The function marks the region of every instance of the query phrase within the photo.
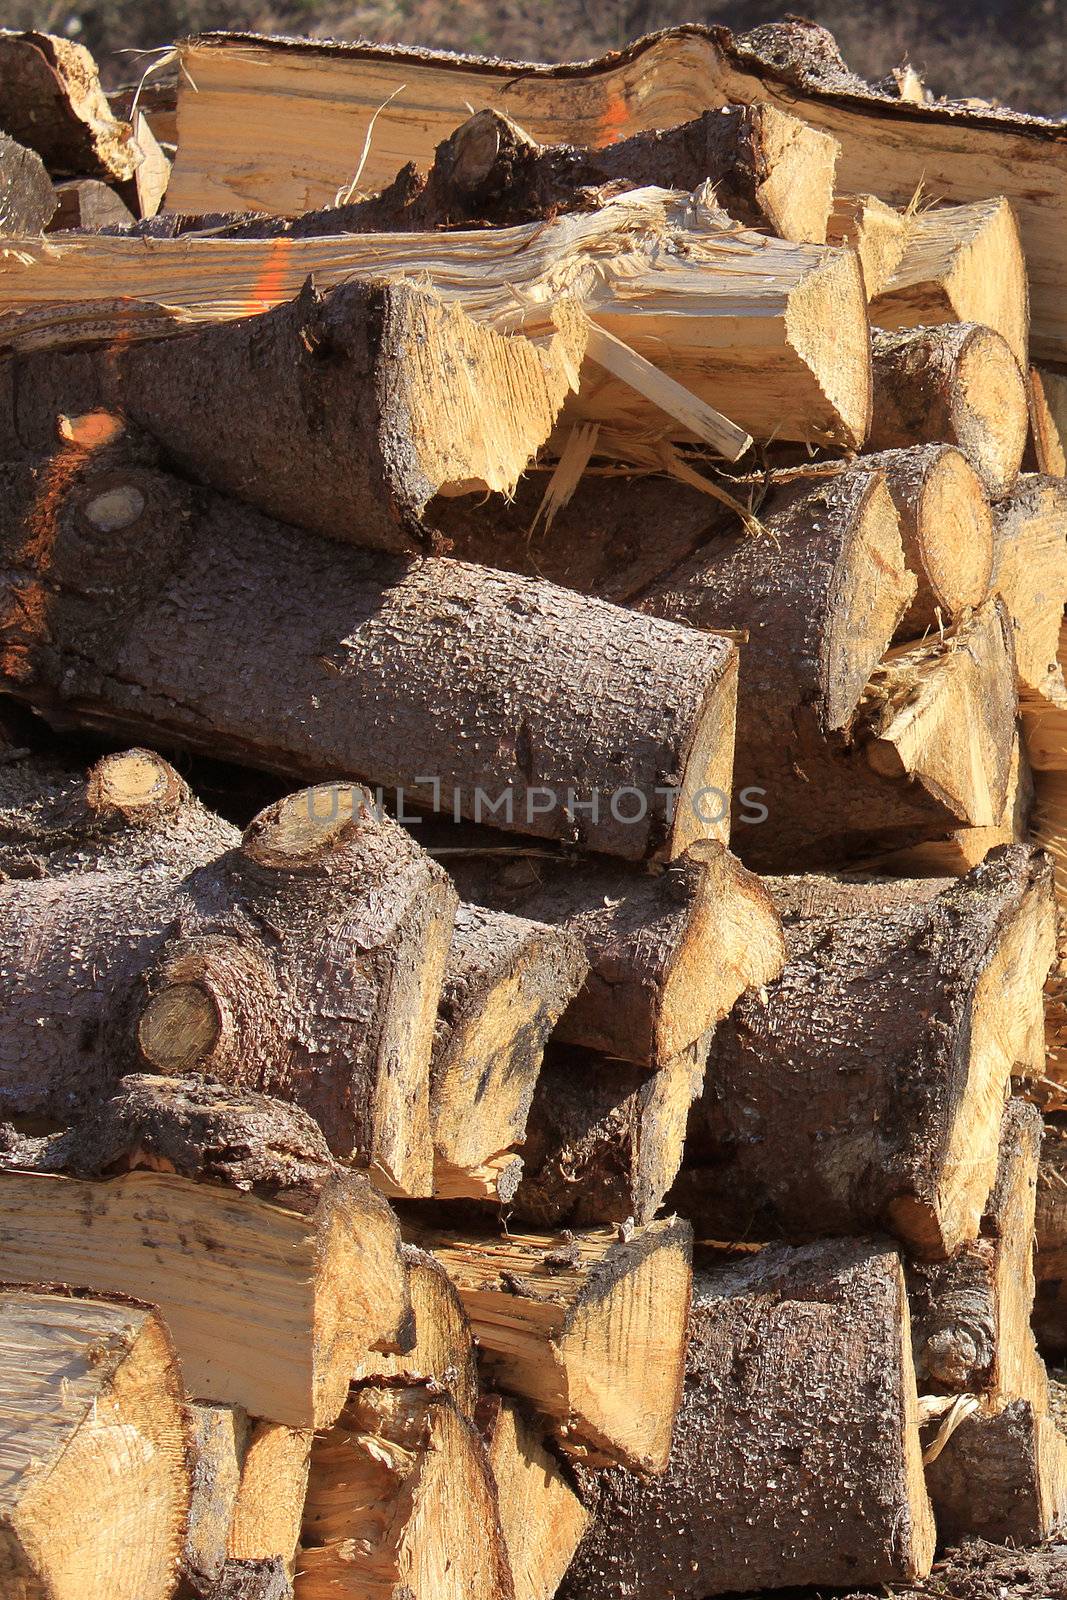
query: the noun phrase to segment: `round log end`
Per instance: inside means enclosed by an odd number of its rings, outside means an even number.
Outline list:
[[[102,449],[114,444],[122,437],[126,430],[122,418],[106,410],[95,410],[84,414],[69,416],[61,414],[57,420],[57,434],[61,441],[85,450]]]
[[[96,811],[116,811],[125,816],[133,817],[167,808],[180,798],[181,781],[174,769],[159,756],[148,750],[135,749],[105,756],[91,769],[86,782],[86,797],[89,807]]]
[[[242,848],[246,857],[261,866],[292,870],[315,865],[335,852],[353,833],[358,832],[373,813],[372,796],[362,785],[348,783],[320,784],[288,796],[258,815],[245,832]]]
[[[138,1044],[145,1061],[157,1071],[169,1075],[180,1076],[201,1066],[215,1049],[221,1037],[223,1024],[220,1010],[214,995],[203,984],[183,982],[170,985],[150,1000],[139,1021],[137,1031]]]
[[[115,482],[100,490],[85,502],[81,513],[94,529],[103,533],[116,533],[130,528],[138,522],[145,510],[146,502],[144,493],[134,482]]]

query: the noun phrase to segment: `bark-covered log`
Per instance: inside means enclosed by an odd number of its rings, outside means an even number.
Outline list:
[[[1067,690],[1057,653],[1067,596],[1067,481],[1039,474],[1023,474],[1011,494],[995,506],[995,555],[992,585],[1003,598],[1012,621],[1019,688],[1024,701],[1067,707]]]
[[[432,1385],[364,1386],[353,1393],[336,1425],[314,1444],[295,1583],[300,1600],[360,1600],[372,1596],[410,1596],[412,1600],[515,1600],[486,1449],[472,1422],[460,1415],[451,1398]]]
[[[944,1449],[927,1468],[927,1480],[941,1540],[951,1545],[971,1536],[1022,1549],[1045,1542],[1067,1519],[1067,1440],[1053,1419],[1023,1398],[992,1414],[979,1411],[967,1417],[952,1434]]]
[[[913,640],[979,606],[990,594],[994,555],[994,526],[988,498],[980,479],[961,452],[951,446],[934,444],[907,449],[883,451],[861,458],[865,468],[883,473],[898,514],[906,564],[918,581],[917,593],[896,629],[897,640]]]
[[[80,178],[58,182],[55,186],[57,208],[47,231],[68,231],[75,230],[96,231],[133,222],[133,215],[120,195],[109,185],[98,179]]]
[[[893,329],[925,327],[948,323],[971,323],[991,328],[1005,339],[1022,371],[1028,368],[1029,307],[1026,266],[1011,205],[1002,197],[956,206],[938,206],[917,210],[908,220],[906,249],[895,271],[870,308],[874,324]]]
[[[1002,1114],[1016,1060],[1028,1060],[1042,1028],[1042,985],[1055,948],[1051,871],[1041,854],[1016,845],[993,853],[978,867],[931,899],[922,889],[908,902],[894,885],[887,903],[856,914],[850,889],[838,914],[828,910],[786,924],[790,958],[781,977],[760,995],[745,995],[713,1039],[705,1090],[690,1127],[690,1149],[672,1199],[709,1239],[793,1238],[885,1227],[925,1259],[943,1259],[978,1233],[996,1175]]]
[[[36,151],[0,132],[0,234],[17,236],[44,233],[57,209],[58,197],[44,164]]]
[[[1036,1216],[1036,1257],[1037,1287],[1034,1314],[1034,1324],[1042,1350],[1050,1359],[1067,1355],[1067,1122],[1059,1117],[1050,1120],[1046,1126],[1038,1184]]]
[[[777,915],[759,880],[720,845],[700,842],[662,873],[623,871],[607,863],[494,848],[492,836],[439,828],[417,832],[447,868],[467,900],[565,929],[582,941],[590,968],[585,984],[559,1020],[556,1039],[643,1065],[658,1066],[674,1059],[730,1011],[739,994],[778,975],[785,955]],[[708,794],[703,804],[725,809],[727,796]]]
[[[848,244],[857,250],[862,265],[866,292],[869,301],[881,293],[897,268],[905,251],[909,221],[903,214],[872,194],[836,195],[827,227],[827,243],[840,245]]]
[[[654,1071],[564,1045],[550,1047],[541,1070],[522,1149],[523,1176],[507,1208],[510,1218],[539,1228],[651,1222],[681,1166],[690,1106],[702,1090],[711,1032]]]
[[[895,449],[923,443],[955,444],[976,470],[994,499],[1010,491],[1022,462],[1028,430],[1026,391],[1022,373],[1008,344],[997,332],[976,324],[946,324],[940,326],[900,331],[875,330],[873,337],[873,416],[868,442],[872,450]]]
[[[1042,1123],[1036,1106],[1012,1099],[1004,1116],[996,1181],[983,1215],[979,1239],[964,1243],[946,1262],[911,1265],[908,1278],[916,1372],[922,1392],[981,1394],[996,1408],[1011,1400],[1028,1399],[1040,1412],[1047,1409],[1047,1379],[1030,1326],[1035,1290],[1033,1255],[1036,1194]]]
[[[403,799],[634,859],[678,856],[696,838],[725,836],[727,823],[705,823],[695,809],[702,791],[730,789],[737,654],[730,642],[575,596],[549,585],[437,559],[406,561],[312,539],[130,459],[122,445],[95,455],[72,450],[42,470],[12,468],[0,508],[0,538],[12,623],[0,632],[0,681],[56,721],[151,730],[154,737],[290,774],[322,778],[344,773],[405,790]],[[580,678],[581,693],[562,696],[560,682]]]
[[[321,294],[310,280],[296,297],[264,312],[168,338],[23,357],[14,366],[10,415],[0,425],[8,453],[44,454],[55,439],[55,417],[107,408],[120,411],[156,438],[170,467],[279,518],[337,540],[398,552],[415,552],[433,545],[422,514],[436,494],[511,490],[550,434],[567,395],[576,387],[585,345],[583,322],[565,301],[553,311],[556,327],[541,341],[500,334],[417,287],[348,282]]]
[[[430,1074],[430,1105],[435,1164],[461,1169],[477,1167],[523,1139],[545,1045],[562,1012],[580,990],[589,968],[580,937],[566,928],[462,903],[457,913],[441,994]]]
[[[260,1421],[252,1428],[243,1456],[227,1544],[227,1558],[231,1561],[268,1561],[276,1557],[290,1570],[296,1553],[307,1486],[312,1436],[311,1430],[292,1428],[279,1423]]]
[[[22,1280],[83,1284],[97,1292],[131,1294],[158,1305],[176,1342],[188,1391],[199,1399],[241,1406],[249,1414],[304,1429],[330,1423],[341,1408],[352,1372],[372,1345],[403,1347],[410,1341],[410,1307],[395,1218],[363,1175],[332,1163],[314,1127],[296,1111],[249,1092],[147,1077],[127,1080],[122,1092],[66,1138],[50,1140],[37,1152],[16,1145],[0,1175],[0,1228],[6,1272]]]
[[[450,1233],[409,1221],[404,1231],[434,1253],[452,1277],[471,1322],[485,1368],[496,1387],[528,1400],[546,1419],[555,1437],[572,1456],[603,1465],[619,1463],[634,1471],[656,1473],[664,1470],[681,1389],[685,1314],[690,1292],[691,1230],[687,1222],[670,1217],[638,1230],[621,1226],[580,1233]]]
[[[59,1290],[8,1288],[0,1296],[0,1389],[4,1434],[4,1469],[0,1500],[3,1588],[13,1596],[77,1596],[89,1600],[170,1600],[177,1578],[191,1491],[181,1372],[167,1326],[151,1307],[127,1300],[107,1301]]]
[[[87,48],[70,40],[33,29],[20,32],[4,32],[0,39],[0,126],[12,137],[40,154],[53,176],[97,175],[122,182],[133,177],[140,157],[131,126],[114,119],[100,84],[96,64]]]
[[[934,1550],[934,1526],[923,1477],[903,1275],[897,1254],[879,1243],[850,1239],[794,1249],[776,1246],[728,1266],[698,1256],[683,1397],[667,1473],[647,1482],[618,1471],[597,1474],[579,1467],[580,1490],[595,1519],[560,1590],[565,1600],[701,1600],[709,1594],[787,1586],[873,1586],[922,1578],[929,1570]]]
[[[484,1439],[497,1496],[498,1509],[516,1600],[552,1600],[590,1519],[562,1466],[545,1446],[535,1422],[515,1400],[488,1394],[478,1407],[477,1423]]]
[[[228,1559],[215,1583],[206,1592],[202,1600],[293,1600],[294,1590],[286,1565],[279,1556],[265,1560],[248,1560]]]
[[[408,1384],[429,1381],[448,1391],[463,1417],[474,1418],[479,1392],[475,1349],[470,1323],[458,1294],[446,1271],[432,1254],[413,1245],[402,1246],[414,1322],[414,1343],[402,1354],[370,1350],[353,1375],[354,1381],[377,1383],[399,1378]]]
[[[335,1153],[369,1167],[400,1192],[432,1192],[428,1075],[439,990],[456,898],[444,874],[397,823],[375,817],[367,791],[336,785],[327,791],[303,791],[269,807],[247,829],[240,846],[179,877],[141,872],[69,873],[44,882],[12,881],[0,886],[7,951],[4,962],[5,1027],[0,1028],[0,1105],[7,1116],[50,1116],[65,1123],[106,1094],[121,1075],[144,1066],[175,1076],[198,1073],[300,1104],[316,1119]]]
[[[187,1406],[191,1479],[191,1497],[186,1524],[181,1567],[182,1586],[197,1596],[208,1594],[223,1572],[250,1431],[250,1420],[240,1407],[191,1403]]]

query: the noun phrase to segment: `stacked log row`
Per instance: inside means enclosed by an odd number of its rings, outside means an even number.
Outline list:
[[[157,89],[113,113],[85,50],[39,32],[0,34],[0,1338],[6,1451],[0,1591],[70,1600],[703,1600],[714,1594],[924,1583],[937,1551],[974,1535],[1022,1550],[1067,1522],[1067,1443],[1045,1362],[1067,1356],[1067,377],[1063,280],[1064,141],[1044,123],[864,85],[820,28],[793,20],[742,37],[685,27],[566,71],[340,45],[209,34],[179,46],[178,121]],[[354,117],[368,125],[360,173],[352,174]]]

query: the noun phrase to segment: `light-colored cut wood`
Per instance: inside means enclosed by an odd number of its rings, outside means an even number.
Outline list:
[[[844,195],[836,195],[827,230],[827,244],[850,244],[858,253],[862,267],[868,301],[882,293],[902,260],[907,243],[910,218],[873,195]]]
[[[456,1289],[444,1267],[430,1252],[405,1244],[403,1251],[414,1322],[414,1344],[404,1354],[387,1354],[375,1349],[369,1352],[352,1375],[354,1380],[379,1382],[396,1378],[409,1382],[429,1380],[448,1390],[462,1415],[473,1419],[479,1393],[476,1353],[469,1319]]]
[[[533,1421],[514,1400],[489,1394],[479,1407],[478,1422],[483,1435],[496,1488],[500,1518],[514,1587],[515,1600],[551,1600],[591,1519],[559,1464],[545,1446]]]
[[[245,1449],[228,1538],[227,1555],[232,1560],[265,1560],[278,1555],[291,1568],[299,1538],[308,1478],[309,1463],[313,1435],[309,1430],[297,1429],[262,1420],[253,1427]]]

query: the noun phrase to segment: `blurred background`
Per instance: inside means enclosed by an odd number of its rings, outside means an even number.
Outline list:
[[[126,49],[156,49],[183,35],[208,28],[233,28],[420,44],[528,60],[557,61],[579,59],[614,49],[649,31],[682,21],[723,23],[739,31],[782,16],[789,0],[582,0],[365,0],[182,0],[92,0],[84,5],[56,0],[5,0],[3,22],[7,27],[37,27],[79,40],[94,51],[109,86],[136,81],[143,69]],[[875,81],[907,60],[935,94],[977,98],[1057,117],[1067,117],[1067,0],[813,0],[803,12],[833,30],[849,66]]]

